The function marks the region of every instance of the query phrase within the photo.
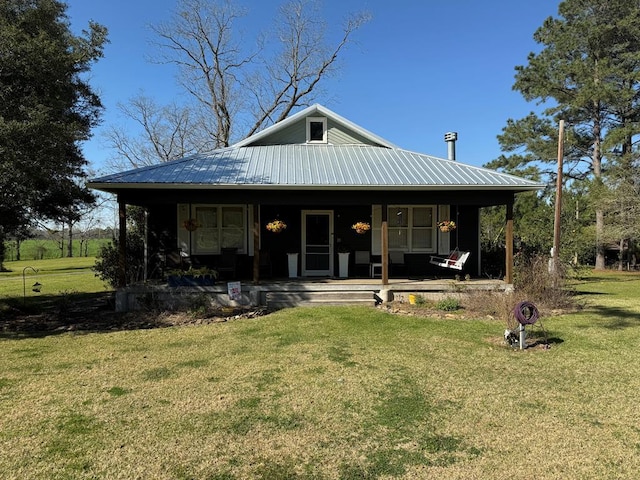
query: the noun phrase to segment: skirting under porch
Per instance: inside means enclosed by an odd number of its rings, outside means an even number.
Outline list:
[[[407,300],[410,294],[420,295],[428,299],[437,299],[453,295],[461,295],[477,291],[509,291],[513,286],[500,280],[482,279],[473,279],[461,281],[446,279],[413,280],[409,279],[390,279],[386,285],[378,279],[291,279],[267,281],[256,284],[248,282],[240,284],[241,288],[237,299],[231,299],[227,283],[222,283],[211,286],[191,287],[170,287],[165,284],[156,284],[132,285],[118,290],[116,294],[116,310],[122,312],[153,308],[176,310],[187,308],[195,302],[208,301],[212,306],[263,307],[273,310],[289,307],[335,304],[349,305],[358,304],[374,305],[395,300]]]

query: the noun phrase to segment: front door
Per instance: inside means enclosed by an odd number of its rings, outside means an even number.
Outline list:
[[[302,276],[331,276],[333,272],[333,211],[308,210],[302,212],[302,224],[303,228],[302,233]]]

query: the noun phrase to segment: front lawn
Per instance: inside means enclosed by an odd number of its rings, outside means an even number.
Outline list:
[[[497,320],[434,319],[392,314],[369,307],[293,308],[262,317],[209,325],[85,334],[68,333],[38,338],[4,336],[0,345],[0,477],[20,479],[108,478],[113,479],[248,479],[500,478],[633,479],[640,470],[640,415],[636,399],[640,386],[640,303],[634,297],[640,286],[640,276],[611,274],[586,280],[576,286],[588,303],[582,312],[542,319],[551,342],[551,349],[534,348],[521,352],[506,348],[501,341],[504,324]]]

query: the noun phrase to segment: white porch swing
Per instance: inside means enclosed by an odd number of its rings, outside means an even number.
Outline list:
[[[460,271],[462,270],[471,252],[458,250],[458,232],[457,227],[455,227],[456,235],[456,245],[455,249],[451,251],[447,257],[433,256],[430,257],[430,264],[432,264],[442,268],[446,268]],[[458,211],[456,207],[456,219],[457,221]]]

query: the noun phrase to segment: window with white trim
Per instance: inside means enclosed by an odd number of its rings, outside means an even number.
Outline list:
[[[306,117],[306,133],[307,143],[327,143],[327,118],[323,117]]]
[[[180,217],[187,213],[179,209],[179,231],[184,230],[188,220],[190,234],[191,254],[219,254],[222,248],[237,248],[240,254],[246,251],[245,244],[246,220],[245,207],[241,205],[224,205],[192,204],[189,220]],[[182,232],[178,237],[185,236],[186,232]]]
[[[435,252],[437,235],[435,225],[436,223],[435,206],[388,206],[388,227],[389,249],[410,252]]]

